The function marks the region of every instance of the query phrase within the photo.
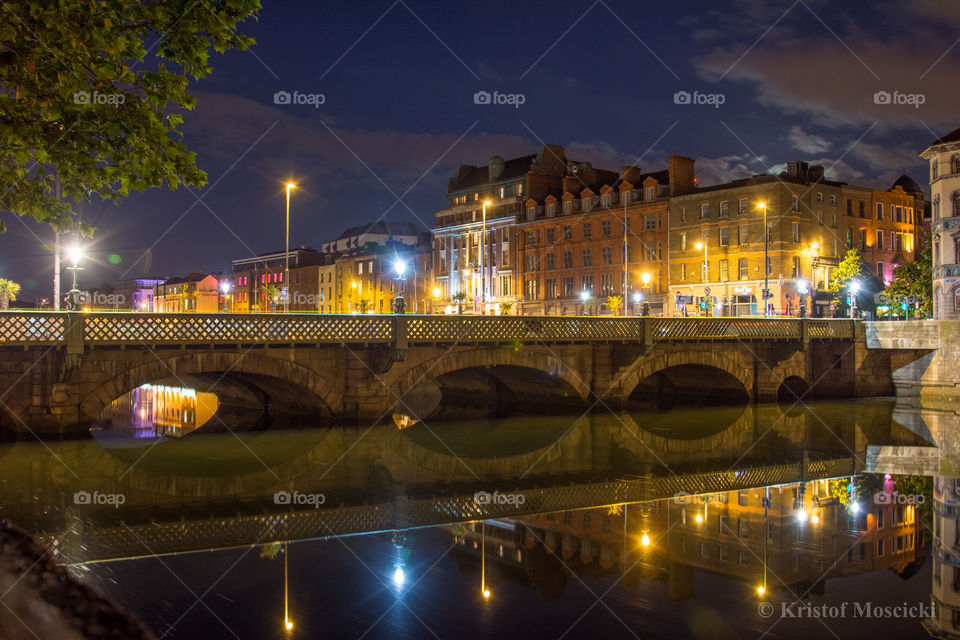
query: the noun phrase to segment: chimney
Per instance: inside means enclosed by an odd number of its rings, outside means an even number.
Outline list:
[[[635,187],[639,187],[641,183],[641,178],[642,172],[641,168],[633,165],[623,165],[621,169],[621,176],[623,180],[630,183]]]
[[[787,163],[787,173],[791,176],[803,182],[807,182],[808,178],[809,166],[807,162],[803,161],[792,161]]]
[[[581,179],[576,176],[567,176],[563,178],[563,191],[568,192],[575,195],[579,194],[583,187]]]
[[[694,168],[694,159],[678,155],[671,155],[668,164],[669,171],[670,195],[681,195],[693,192],[696,188],[696,182]]]
[[[821,165],[813,165],[809,167],[808,174],[808,178],[809,182],[813,183],[820,182],[824,179],[824,167]]]
[[[505,161],[501,156],[495,155],[490,158],[488,165],[488,182],[493,182],[503,173]]]

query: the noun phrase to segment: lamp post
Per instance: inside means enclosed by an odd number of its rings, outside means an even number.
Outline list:
[[[762,202],[757,205],[763,210],[764,255],[764,289],[762,293],[764,308],[764,316],[769,316],[769,305],[767,301],[769,294],[769,284],[768,251],[769,231],[767,227],[767,208],[766,203]]]
[[[853,319],[856,317],[856,296],[859,290],[860,284],[858,281],[853,281],[848,284],[848,289],[850,296],[850,318]]]
[[[481,315],[486,313],[485,303],[486,301],[486,270],[485,266],[486,238],[486,209],[492,203],[488,200],[484,200],[482,204],[482,225],[481,236],[480,259],[481,281],[480,287],[481,307]]]
[[[231,287],[229,281],[223,281],[220,285],[221,290],[223,294],[223,312],[228,312],[227,299],[229,291]]]
[[[68,257],[72,265],[66,268],[72,272],[72,287],[68,294],[68,308],[74,311],[78,310],[81,297],[81,293],[78,288],[78,271],[83,270],[78,265],[83,256],[82,251],[78,245],[75,245],[68,250]]]
[[[591,293],[587,290],[583,290],[580,295],[580,298],[582,303],[583,311],[582,315],[586,316],[589,315],[588,310],[588,304],[591,297]]]
[[[807,282],[801,278],[797,283],[797,291],[799,298],[799,318],[806,318],[806,296],[808,292]]]
[[[290,192],[297,187],[293,182],[286,183],[286,203],[285,246],[285,261],[283,290],[284,292],[284,310],[286,313],[289,309],[289,252],[290,204]]]
[[[633,293],[633,300],[635,308],[635,315],[640,315],[640,304],[643,299],[643,293]]]
[[[705,242],[699,242],[695,245],[697,249],[703,249],[704,253],[704,259],[702,273],[702,281],[705,286],[708,283],[709,277],[708,246]],[[705,288],[704,299],[704,315],[709,317],[712,305],[712,301],[708,303],[706,299],[709,295]]]
[[[400,286],[398,295],[394,300],[394,314],[405,314],[405,301],[403,295],[407,265],[406,261],[401,258],[397,258],[394,262],[394,268],[397,278],[400,282]]]
[[[629,255],[628,232],[627,204],[624,198],[623,227],[623,295],[625,298],[628,287],[628,262]],[[624,315],[626,315],[626,305],[624,302]]]
[[[641,275],[641,280],[643,285],[642,290],[642,298],[645,298],[646,294],[646,289],[651,279],[650,273],[644,271]],[[642,316],[649,316],[649,303],[645,300],[643,303],[643,311]]]

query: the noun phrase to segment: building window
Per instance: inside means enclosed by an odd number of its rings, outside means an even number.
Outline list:
[[[831,194],[831,203],[835,205],[836,203],[837,205],[837,197],[835,194]]]
[[[593,274],[581,275],[581,291],[592,295],[593,291]]]
[[[738,280],[745,280],[749,278],[748,266],[748,262],[747,258],[739,258],[738,263]]]
[[[852,248],[853,244],[853,233],[852,229],[847,229],[846,231],[845,244],[848,249]]]
[[[681,251],[686,251],[687,249],[687,234],[685,233],[681,235]]]
[[[553,217],[555,214],[555,203],[550,203],[546,205],[546,216],[549,217]]]
[[[729,210],[729,202],[725,200],[719,203],[719,216],[724,217],[728,216]]]
[[[605,265],[612,264],[612,248],[608,246],[609,247],[602,247],[601,252],[601,263]]]
[[[884,247],[884,235],[883,230],[876,230],[876,245],[878,250],[882,250]]]
[[[527,255],[526,258],[526,272],[533,272],[537,270],[537,255]]]
[[[877,542],[877,556],[881,558],[884,554],[884,539],[880,538]]]
[[[610,208],[611,204],[611,193],[606,193],[601,195],[601,200],[603,208]]]
[[[748,198],[739,198],[739,214],[743,215],[744,214],[748,213],[749,209],[749,202]]]
[[[547,242],[551,243],[554,243],[556,234],[555,233],[555,228],[550,227],[552,228],[547,229],[546,235],[547,241]]]
[[[563,298],[574,298],[574,279],[571,275],[562,279],[562,292]]]
[[[556,268],[555,254],[552,252],[545,254],[545,270],[552,270]]]
[[[557,294],[556,289],[556,279],[552,278],[547,278],[544,282],[544,299],[555,299]]]
[[[602,232],[603,237],[610,237],[612,229],[611,228],[611,223],[608,219],[601,222]]]
[[[878,220],[882,220],[884,219],[883,212],[883,204],[881,203],[877,203],[876,206],[876,219]]]
[[[710,203],[701,203],[700,215],[701,219],[709,216],[710,210]]]
[[[568,250],[563,252],[563,268],[572,268],[573,264],[572,251]]]
[[[680,221],[681,223],[685,223],[685,206],[681,206],[680,209]]]
[[[568,214],[572,213],[572,208],[573,204],[572,200],[567,200],[563,202],[563,212],[564,214]]]
[[[796,212],[800,211],[799,196],[793,194],[792,199],[792,209],[795,213]]]
[[[573,239],[572,229],[572,225],[566,225],[563,229],[563,241],[572,241]]]
[[[624,206],[628,206],[631,201],[631,192],[628,190],[623,190],[621,193],[621,202]]]
[[[608,296],[614,294],[614,278],[612,273],[601,274],[600,294]]]
[[[729,271],[728,263],[728,259],[720,259],[720,281],[725,282],[729,280],[729,276],[728,269]]]
[[[877,262],[876,269],[876,274],[878,278],[882,281],[884,276],[884,263],[882,262]]]
[[[852,217],[853,213],[853,204],[852,199],[847,198],[846,203],[846,215]]]
[[[729,246],[729,227],[724,227],[719,230],[719,240],[720,246]]]
[[[518,183],[515,188],[515,192],[517,196],[522,196],[523,194],[523,185],[522,183]]]
[[[646,201],[653,201],[656,196],[656,186],[650,186],[645,189],[645,197]]]
[[[816,202],[821,203],[823,202],[823,193],[821,192],[817,192],[816,197]]]
[[[679,266],[681,266],[681,280],[686,282],[687,278],[687,263],[683,263]]]
[[[590,239],[592,235],[591,223],[584,223],[582,229],[582,238],[585,240]]]
[[[531,206],[527,208],[527,219],[530,220],[534,220],[535,218],[536,208],[535,206]]]
[[[800,224],[795,222],[791,224],[791,230],[792,242],[796,243],[800,243]]]
[[[865,202],[863,201],[859,201],[858,204],[858,213],[860,218],[865,218]]]
[[[795,279],[800,277],[800,256],[792,256],[792,275],[791,277]]]
[[[738,225],[738,245],[744,245],[748,243],[748,225]]]
[[[592,266],[592,248],[586,248],[582,250],[582,266],[587,267]]]
[[[581,198],[581,210],[584,212],[589,212],[592,207],[592,196],[586,196]]]

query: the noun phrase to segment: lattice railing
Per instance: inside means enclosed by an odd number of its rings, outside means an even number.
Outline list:
[[[393,321],[387,316],[272,314],[88,314],[85,318],[84,339],[89,342],[102,344],[159,343],[342,343],[386,343],[392,341]]]
[[[384,344],[479,343],[483,344],[591,342],[754,340],[801,340],[805,322],[807,338],[812,340],[849,339],[854,338],[854,324],[851,320],[735,318],[661,318],[506,316],[276,314],[185,313],[179,314],[127,313],[85,313],[71,316],[83,322],[82,341],[97,345],[175,343],[220,344],[256,343],[313,344],[365,343]],[[0,344],[20,345],[66,342],[69,313],[0,312]],[[71,339],[82,339],[77,332]]]
[[[61,314],[43,313],[0,312],[0,344],[20,345],[25,344],[55,344],[64,340],[65,328],[65,316]]]

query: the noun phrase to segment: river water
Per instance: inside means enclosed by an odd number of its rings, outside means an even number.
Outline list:
[[[75,576],[105,593],[163,638],[634,638],[691,638],[928,637],[925,627],[951,629],[959,574],[935,540],[953,546],[957,538],[953,500],[958,482],[936,465],[922,471],[905,463],[916,452],[937,454],[936,439],[919,412],[904,410],[885,400],[785,406],[703,408],[418,424],[399,431],[392,423],[283,431],[204,433],[202,401],[182,390],[161,389],[164,410],[152,418],[132,405],[81,441],[0,444],[0,513],[48,544]]]

